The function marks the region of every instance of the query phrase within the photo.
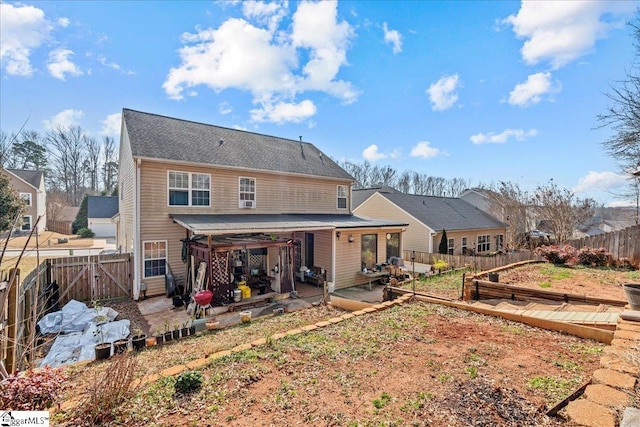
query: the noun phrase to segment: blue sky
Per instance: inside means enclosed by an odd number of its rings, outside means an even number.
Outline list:
[[[613,196],[627,180],[600,146],[612,130],[598,128],[597,115],[606,111],[609,87],[625,77],[635,57],[628,25],[640,3],[636,1],[543,2],[403,1],[290,2],[154,1],[62,1],[32,2],[0,2],[1,36],[0,129],[8,133],[17,131],[27,121],[25,128],[44,132],[57,125],[79,125],[93,137],[109,135],[119,138],[120,111],[127,108],[282,137],[310,141],[334,159],[391,166],[400,172],[410,170],[437,177],[470,179],[473,185],[510,180],[528,192],[552,179],[557,185],[611,206],[622,202]]]

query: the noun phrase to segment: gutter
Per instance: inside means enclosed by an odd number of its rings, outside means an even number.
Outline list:
[[[134,195],[134,238],[134,247],[133,251],[134,259],[133,284],[133,299],[137,301],[139,299],[140,287],[141,260],[140,219],[140,186],[141,164],[141,160],[139,157],[136,161],[135,190]]]

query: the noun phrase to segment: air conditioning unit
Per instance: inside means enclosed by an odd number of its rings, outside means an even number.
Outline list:
[[[241,200],[240,203],[240,208],[254,208],[254,201],[252,200]]]

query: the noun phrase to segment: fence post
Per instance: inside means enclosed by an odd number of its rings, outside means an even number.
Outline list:
[[[19,288],[18,283],[20,283],[20,269],[15,269],[10,269],[10,275],[14,280],[8,284],[9,289],[8,298],[7,317],[8,315],[7,326],[7,347],[6,368],[8,373],[14,373],[16,369],[16,360],[17,348],[16,343],[18,327],[17,319],[18,317]]]

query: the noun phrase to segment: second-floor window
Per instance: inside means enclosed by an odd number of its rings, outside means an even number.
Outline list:
[[[337,208],[340,209],[347,209],[347,186],[339,185],[337,187]]]
[[[32,206],[32,194],[30,193],[20,193],[19,196],[24,200],[25,200],[27,206]]]
[[[455,242],[453,238],[449,238],[448,241],[448,253],[449,255],[453,255],[454,250]]]
[[[181,172],[169,172],[168,182],[169,196],[169,206],[210,206],[210,175],[206,174],[202,174]]]
[[[477,252],[482,252],[489,251],[490,249],[490,235],[479,235],[477,238]]]
[[[256,204],[256,180],[253,178],[243,177],[239,177],[239,208],[255,208]]]

